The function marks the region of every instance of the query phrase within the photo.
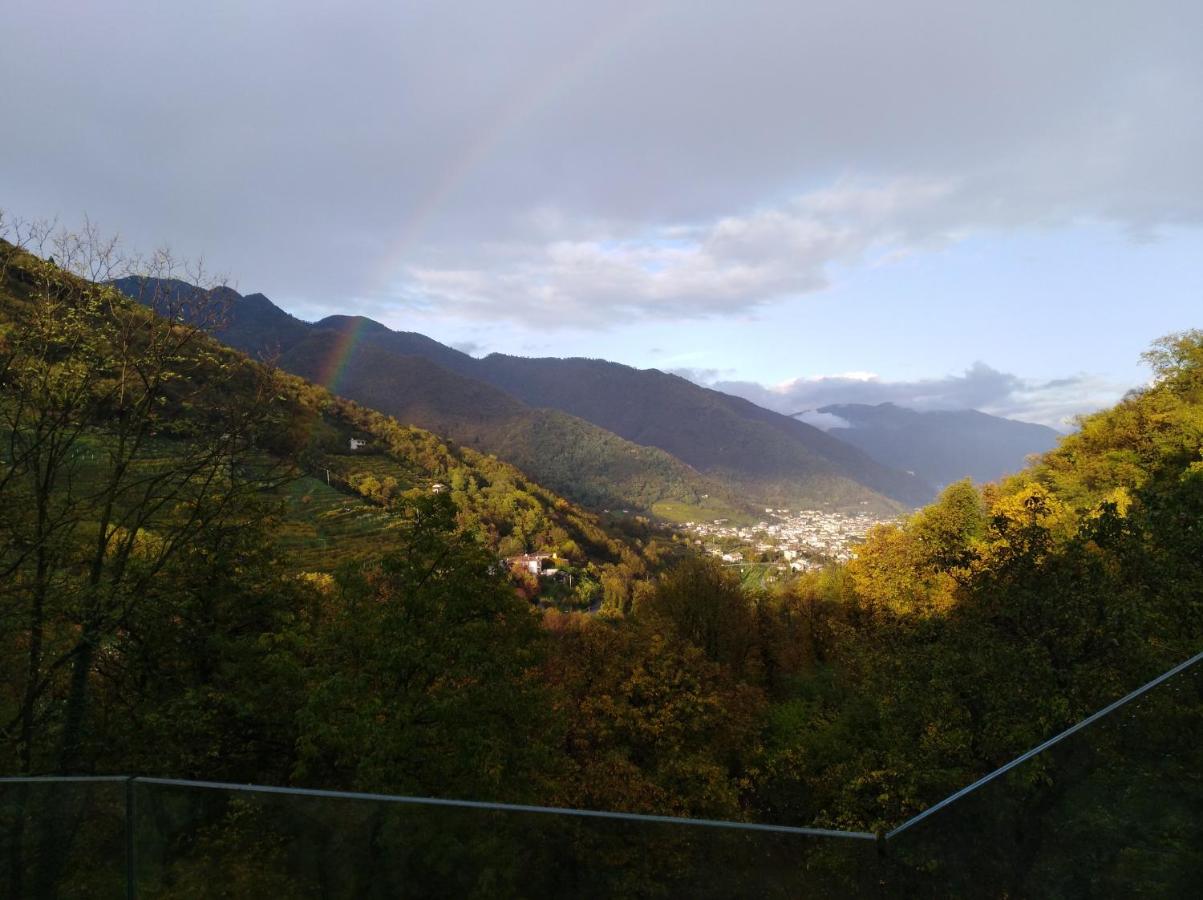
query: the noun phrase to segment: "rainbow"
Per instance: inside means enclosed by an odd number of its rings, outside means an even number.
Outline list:
[[[369,281],[369,293],[385,293],[396,283],[397,273],[404,268],[410,252],[428,225],[456,194],[486,159],[491,156],[507,137],[516,132],[536,113],[567,94],[573,86],[612,49],[644,25],[657,10],[656,3],[635,4],[622,15],[616,16],[577,47],[558,65],[551,68],[546,77],[538,79],[524,92],[517,92],[510,103],[500,107],[481,129],[476,139],[466,144],[461,153],[451,159],[441,174],[406,217],[400,229],[387,243],[388,249]],[[343,331],[318,371],[321,384],[336,393],[349,361],[363,337],[367,320],[358,317]]]
[[[657,3],[639,3],[612,19],[579,45],[541,78],[534,80],[527,91],[515,93],[511,103],[501,106],[481,130],[476,139],[468,143],[450,162],[406,218],[401,228],[389,243],[390,250],[384,255],[372,283],[379,289],[391,288],[398,270],[403,268],[408,254],[429,223],[463,186],[482,162],[492,155],[508,136],[515,133],[540,110],[569,93],[572,87],[612,49],[628,38],[657,12]]]
[[[347,327],[338,333],[333,346],[317,370],[317,382],[334,393],[338,393],[342,378],[349,362],[361,340],[370,320],[359,316],[354,316]]]

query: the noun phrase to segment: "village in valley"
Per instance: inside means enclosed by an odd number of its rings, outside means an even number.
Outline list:
[[[763,584],[850,560],[872,527],[896,520],[867,512],[838,512],[814,509],[763,508],[763,517],[755,523],[719,518],[670,524],[662,521],[656,527],[675,534],[673,539],[686,541],[695,551],[715,558],[724,565],[739,569],[742,576]],[[543,605],[567,604],[596,611],[601,600],[596,581],[581,570],[542,547],[502,558],[501,563],[525,597]],[[357,456],[374,450],[367,437],[350,437],[348,450]],[[440,494],[450,490],[442,481],[429,484],[430,493]],[[615,519],[633,516],[632,511],[625,509],[614,512]],[[648,525],[648,518],[634,513],[634,519]]]
[[[892,521],[866,512],[849,514],[807,509],[793,511],[782,508],[764,508],[764,519],[752,525],[736,525],[723,518],[708,521],[686,522],[680,526],[696,548],[732,566],[762,565],[781,573],[797,573],[819,568],[832,562],[842,562],[850,559],[871,528]]]

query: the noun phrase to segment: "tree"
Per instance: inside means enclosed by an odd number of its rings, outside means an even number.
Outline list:
[[[583,616],[558,619],[545,676],[555,691],[554,698],[568,726],[563,745],[573,776],[564,781],[560,802],[576,806],[681,815],[739,817],[740,779],[745,759],[754,753],[763,695],[757,688],[736,681],[727,669],[707,659],[700,649],[677,636],[632,619],[591,619]]]
[[[456,528],[454,505],[448,495],[424,495],[405,510],[406,525],[397,531],[397,543],[376,565],[344,567],[336,577],[336,588],[302,630],[308,699],[300,713],[300,757],[297,777],[307,783],[364,790],[488,799],[530,800],[554,770],[554,724],[549,717],[550,705],[535,674],[543,653],[543,634],[536,614],[514,591],[492,556],[473,535]]]
[[[738,576],[709,558],[690,557],[660,578],[646,603],[637,610],[639,614],[668,623],[681,636],[701,649],[709,659],[727,666],[741,674],[748,666],[760,661],[753,659],[757,647],[756,624],[750,599],[741,586]]]
[[[103,283],[133,267],[161,276],[173,273],[177,263],[165,252],[144,261],[121,257],[116,241],[104,241],[89,223],[81,233],[34,233],[42,248],[50,241],[58,266],[9,243],[0,243],[4,332],[0,337],[0,433],[7,446],[0,479],[0,612],[6,626],[5,667],[18,689],[9,696],[2,733],[16,753],[20,770],[74,771],[86,764],[82,754],[97,663],[174,559],[218,528],[257,515],[253,502],[262,488],[282,475],[254,448],[270,434],[277,405],[270,372],[219,347],[203,334],[219,313],[208,293],[152,294],[137,305]],[[57,736],[57,751],[51,755],[46,739]]]

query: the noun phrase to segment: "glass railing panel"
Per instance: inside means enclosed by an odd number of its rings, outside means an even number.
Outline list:
[[[337,898],[410,897],[736,897],[864,896],[876,890],[878,850],[873,838],[758,830],[540,812],[245,790],[229,790],[140,781],[136,786],[138,887],[140,897],[205,897],[211,885],[221,883],[229,896],[276,896]]]
[[[126,897],[126,779],[0,779],[0,896],[17,898]]]
[[[1196,896],[1203,881],[1203,664],[1195,664],[892,837],[886,844],[894,891],[917,895],[1067,898],[1109,896]]]

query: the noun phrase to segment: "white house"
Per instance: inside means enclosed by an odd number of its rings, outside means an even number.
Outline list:
[[[544,568],[544,563],[552,561],[552,555],[536,553],[510,557],[505,559],[506,564],[512,569],[521,568],[534,575],[547,574],[549,570]]]
[[[360,439],[352,437],[349,441],[350,449],[352,451],[358,450],[366,446],[368,442],[364,439]]]

